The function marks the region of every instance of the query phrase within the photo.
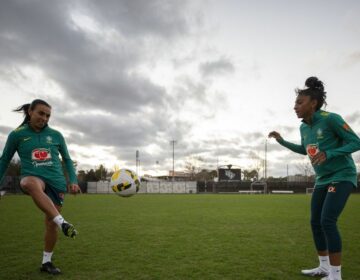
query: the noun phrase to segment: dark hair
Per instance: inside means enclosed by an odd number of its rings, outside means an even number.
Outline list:
[[[326,93],[324,90],[324,85],[322,81],[321,81],[316,77],[312,76],[312,77],[307,78],[305,82],[305,86],[308,88],[302,89],[298,89],[298,87],[295,91],[297,95],[303,95],[310,96],[311,99],[315,99],[318,101],[317,104],[316,110],[319,110],[325,103],[325,107],[327,105],[326,100]]]
[[[35,109],[37,105],[44,105],[50,108],[52,107],[49,104],[43,100],[39,99],[35,99],[30,103],[24,104],[13,110],[15,112],[23,112],[24,116],[25,116],[23,121],[20,125],[20,126],[30,121],[30,116],[28,112],[30,108],[30,110],[34,110]]]

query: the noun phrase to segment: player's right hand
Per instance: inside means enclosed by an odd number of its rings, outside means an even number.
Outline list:
[[[281,135],[277,131],[273,131],[269,133],[268,137],[271,138],[276,138],[274,139],[278,140],[282,139]]]

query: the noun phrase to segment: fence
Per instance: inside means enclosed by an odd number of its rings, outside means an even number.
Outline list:
[[[207,182],[201,181],[197,183],[197,187],[198,193],[248,193],[250,190],[255,192],[257,191],[263,193],[272,193],[275,191],[282,191],[282,193],[287,193],[285,192],[292,193],[306,193],[306,188],[314,188],[314,182],[277,182],[267,181],[265,189],[263,184],[254,184],[249,181],[227,181],[217,182],[209,181]],[[353,192],[360,193],[360,182],[358,182],[358,188],[354,188]]]
[[[246,193],[250,190],[256,192],[276,193],[278,191],[282,191],[282,193],[306,193],[306,189],[313,188],[314,186],[314,182],[277,182],[267,181],[266,190],[262,184],[252,184],[252,182],[242,181],[224,181],[220,182],[206,181],[177,181],[173,182],[169,181],[142,181],[139,193],[143,193],[154,194],[158,193],[162,194],[169,193],[179,194],[204,193]],[[79,185],[83,193],[97,193],[102,194],[113,193],[108,181],[101,181],[97,182],[79,182]],[[20,186],[20,178],[18,177],[6,176],[0,186],[0,189],[4,190],[8,193],[22,193]],[[360,180],[357,187],[353,192],[360,193]]]
[[[150,194],[163,193],[169,193],[180,194],[189,193],[187,194],[193,193],[197,193],[197,181],[178,181],[174,182],[164,181],[159,181],[151,182],[143,181],[140,188],[138,193],[146,193]],[[113,193],[108,181],[101,181],[97,182],[87,182],[87,193],[96,193],[100,194]]]

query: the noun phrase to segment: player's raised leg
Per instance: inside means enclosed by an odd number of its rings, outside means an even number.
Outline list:
[[[64,235],[70,237],[74,238],[76,236],[77,232],[72,224],[66,222],[64,218],[60,214],[58,210],[53,202],[45,192],[45,184],[40,178],[33,176],[27,176],[22,179],[20,183],[21,187],[26,193],[30,195],[35,203],[39,209],[45,213],[46,217],[51,220],[63,231]]]

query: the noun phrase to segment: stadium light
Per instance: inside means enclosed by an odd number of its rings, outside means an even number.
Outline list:
[[[265,146],[264,161],[264,179],[266,182],[267,178],[267,139],[265,139]]]
[[[136,150],[136,172],[139,176],[140,161],[139,154],[139,150]]]
[[[171,140],[170,142],[172,145],[172,152],[173,160],[172,175],[172,180],[174,183],[174,174],[175,176],[174,169],[174,162],[175,156],[174,149],[176,141],[177,140]]]

